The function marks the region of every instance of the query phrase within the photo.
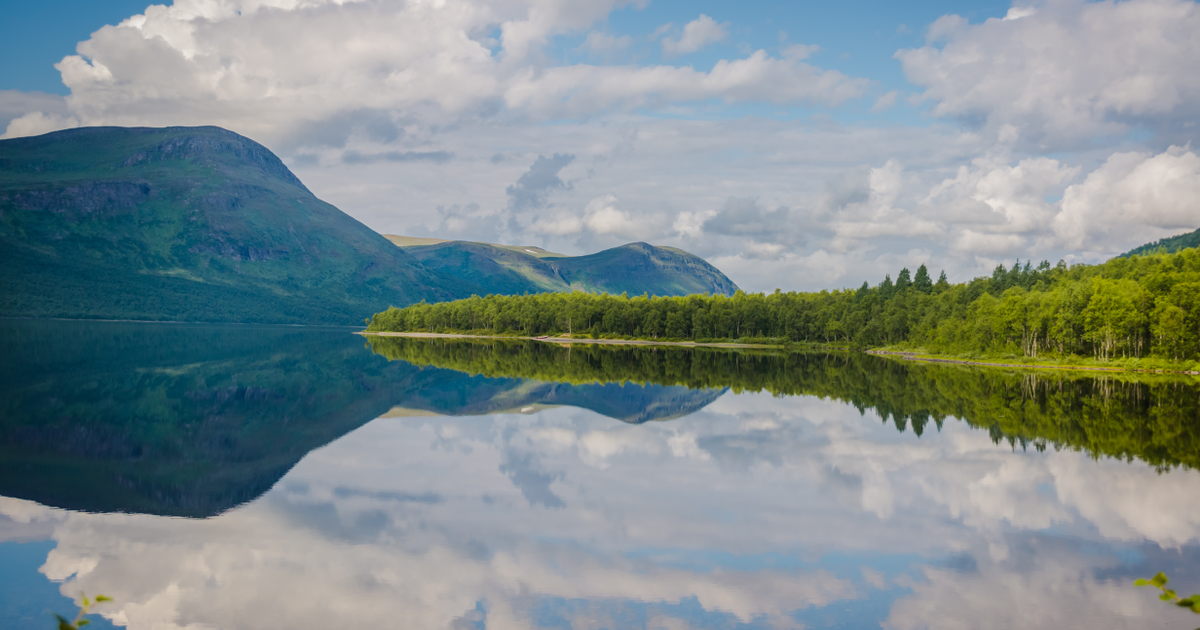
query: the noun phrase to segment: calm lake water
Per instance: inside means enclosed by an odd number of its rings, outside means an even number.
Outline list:
[[[1200,590],[1200,392],[1196,379],[1005,371],[908,363],[857,354],[803,354],[362,338],[345,329],[107,323],[0,321],[0,627],[50,629],[49,610],[74,614],[69,598],[81,591],[115,598],[96,627],[163,628],[576,628],[1193,628],[1199,619],[1130,584],[1163,570],[1188,594]]]

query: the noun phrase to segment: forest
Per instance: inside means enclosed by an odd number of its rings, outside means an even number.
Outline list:
[[[1080,357],[1106,362],[1153,357],[1182,369],[1193,369],[1200,358],[1200,250],[1186,249],[1177,252],[1115,258],[1099,265],[1038,264],[1016,261],[1011,267],[997,266],[992,275],[957,284],[948,283],[944,271],[935,282],[923,264],[913,273],[906,269],[874,286],[809,293],[777,291],[769,294],[701,295],[666,297],[556,293],[516,296],[487,296],[434,304],[424,303],[384,311],[368,319],[368,331],[439,332],[532,336],[568,334],[574,337],[709,341],[733,340],[817,343],[859,348],[895,348],[947,355],[1060,359]]]

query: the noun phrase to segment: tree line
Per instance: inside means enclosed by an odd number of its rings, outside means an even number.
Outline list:
[[[1101,360],[1153,357],[1174,361],[1200,361],[1200,250],[1186,249],[1178,252],[1116,258],[1099,265],[1038,264],[1018,261],[1010,267],[997,266],[992,275],[957,284],[948,283],[944,271],[935,282],[922,264],[913,275],[907,268],[875,285],[834,291],[753,293],[667,297],[554,293],[514,296],[491,295],[435,304],[423,303],[378,313],[367,322],[369,331],[455,332],[533,336],[566,334],[581,337],[708,341],[727,340],[772,340],[868,347],[920,348],[934,353],[1052,357],[1082,356]]]

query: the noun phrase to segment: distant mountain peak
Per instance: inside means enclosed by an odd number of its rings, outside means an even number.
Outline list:
[[[536,247],[500,245],[491,243],[386,235],[388,239],[407,251],[429,268],[455,275],[482,287],[487,294],[521,294],[526,292],[569,291],[579,290],[598,293],[675,296],[702,293],[731,295],[739,289],[729,278],[705,260],[681,249],[655,246],[645,242],[632,242],[589,255],[573,256],[552,253]]]

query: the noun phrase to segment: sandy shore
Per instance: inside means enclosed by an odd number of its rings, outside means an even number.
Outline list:
[[[506,340],[519,340],[538,341],[563,345],[583,344],[604,345],[661,346],[680,347],[746,348],[777,348],[782,346],[761,345],[757,344],[722,343],[672,342],[660,341],[638,340],[600,339],[579,339],[560,337],[539,338],[535,337],[474,335],[439,333],[398,332],[373,332],[361,331],[355,334],[364,335],[421,338],[497,339]]]

